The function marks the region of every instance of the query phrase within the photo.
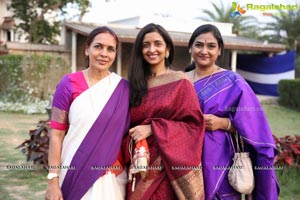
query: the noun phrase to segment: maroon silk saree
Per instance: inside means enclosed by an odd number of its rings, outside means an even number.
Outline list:
[[[127,188],[127,199],[204,199],[204,190],[201,163],[201,158],[204,134],[204,120],[194,88],[190,81],[186,79],[182,72],[171,72],[150,79],[148,83],[149,90],[147,95],[143,98],[142,102],[139,106],[131,108],[131,127],[147,124],[151,124],[152,131],[152,135],[147,138],[150,154],[150,162],[147,176],[145,180],[141,179],[140,175],[136,173],[136,183],[134,192],[132,192],[132,183],[129,182]],[[125,161],[128,168],[130,164],[130,155],[129,150],[130,136],[128,135],[124,138],[123,145],[123,149],[125,153]]]

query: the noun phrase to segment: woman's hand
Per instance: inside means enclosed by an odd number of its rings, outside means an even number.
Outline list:
[[[47,189],[46,194],[46,200],[63,200],[63,198],[61,190],[58,183],[58,179],[56,178],[53,180],[49,180]]]
[[[151,135],[152,134],[151,125],[139,125],[134,127],[130,129],[129,130],[129,135],[133,138],[136,143],[141,140],[144,139],[145,139]]]
[[[229,118],[224,118],[218,117],[214,115],[210,114],[204,114],[206,130],[210,131],[219,130],[219,129],[224,130],[231,131],[232,128],[231,123]]]

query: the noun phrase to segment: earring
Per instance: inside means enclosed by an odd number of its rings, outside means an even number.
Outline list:
[[[221,54],[221,52],[219,52],[219,57]]]
[[[167,60],[169,56],[169,52],[167,52],[166,54],[166,58]]]

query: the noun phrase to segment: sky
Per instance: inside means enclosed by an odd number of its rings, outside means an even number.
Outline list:
[[[103,24],[112,21],[141,15],[145,16],[150,15],[160,15],[175,18],[188,19],[192,19],[198,17],[203,17],[207,16],[202,13],[202,9],[214,10],[211,1],[218,5],[221,5],[221,0],[90,0],[91,6],[88,13],[84,16],[83,21]],[[232,2],[236,2],[243,7],[248,3],[251,3],[260,5],[267,4],[265,5],[276,4],[293,4],[297,3],[300,10],[300,0],[223,0],[224,7],[231,7]],[[245,15],[255,16],[259,22],[269,22],[273,18],[263,15],[262,11],[247,11]],[[72,14],[72,9],[69,9],[70,16]],[[269,12],[275,12],[274,10]]]
[[[197,16],[201,12],[200,5],[204,5],[206,7],[211,7],[210,0],[147,0],[112,0],[108,3],[103,0],[91,0],[92,7],[90,9],[90,13],[87,13],[85,17],[84,16],[84,21],[94,21],[94,20],[102,22],[111,21],[128,17],[143,15],[147,15],[158,14],[171,17],[180,18],[193,18]]]

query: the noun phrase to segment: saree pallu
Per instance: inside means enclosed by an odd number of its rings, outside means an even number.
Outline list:
[[[229,117],[232,123],[245,142],[245,150],[250,152],[250,156],[254,167],[255,183],[255,187],[251,197],[256,200],[271,200],[278,199],[279,189],[276,175],[273,166],[274,162],[274,158],[277,152],[274,140],[272,134],[263,110],[256,96],[245,80],[239,74],[227,70],[212,75],[206,86],[207,77],[197,81],[194,84],[203,113],[208,114],[212,114],[221,117]],[[230,133],[223,130],[206,131],[204,136],[203,161],[203,170],[206,199],[213,199],[216,197],[220,199],[240,199],[241,195],[230,186],[227,178],[229,169],[232,164],[233,153],[234,154],[232,145],[230,141]]]
[[[139,174],[136,174],[136,184],[134,192],[132,192],[132,183],[129,182],[127,188],[127,199],[136,199],[140,200],[153,199],[204,199],[204,193],[201,163],[201,157],[204,132],[204,119],[201,111],[199,105],[195,91],[191,82],[184,78],[183,72],[172,72],[152,78],[148,82],[148,94],[143,97],[141,105],[131,108],[130,114],[131,122],[131,128],[138,125],[151,124],[152,134],[146,139],[149,147],[150,155],[150,160],[147,177],[143,180]],[[122,147],[125,154],[125,162],[129,168],[130,162],[130,136],[126,135],[124,139]]]
[[[60,184],[63,194],[64,200],[89,199],[98,199],[102,197],[106,198],[121,199],[125,197],[119,185],[125,187],[127,176],[126,172],[122,168],[120,153],[121,142],[124,134],[128,132],[129,124],[129,91],[128,82],[123,79],[119,76],[113,73],[101,80],[89,89],[81,71],[65,76],[59,84],[55,93],[53,103],[53,112],[51,122],[51,127],[62,130],[69,128],[63,142],[61,157]]]

